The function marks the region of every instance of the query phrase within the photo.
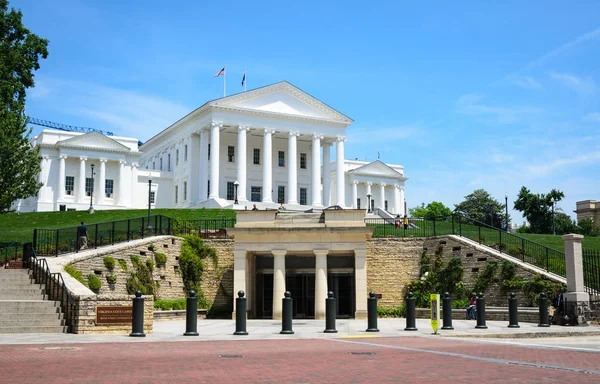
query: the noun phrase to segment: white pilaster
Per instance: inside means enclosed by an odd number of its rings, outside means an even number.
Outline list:
[[[323,180],[323,205],[326,207],[331,206],[331,159],[330,155],[331,143],[327,142],[323,142],[323,175],[322,173]]]
[[[80,163],[78,179],[78,184],[77,195],[76,197],[78,202],[82,203],[85,201],[86,197],[85,189],[86,181],[86,163],[87,157],[80,157]]]
[[[119,175],[117,201],[117,205],[126,205],[126,184],[125,169],[126,161],[124,160],[120,160],[119,163]]]
[[[287,204],[292,205],[298,204],[297,197],[297,137],[300,135],[296,132],[289,132],[288,149],[288,199]]]
[[[405,204],[405,191],[404,187],[400,187],[400,203],[401,207],[400,214],[403,216],[407,214]]]
[[[204,129],[200,129],[200,148],[199,157],[200,155],[199,164],[199,200],[203,201],[207,200],[208,196],[207,192],[208,184],[209,163],[208,156],[209,134],[208,130],[203,128]],[[180,158],[181,156],[181,149],[180,151]]]
[[[237,180],[239,184],[237,192],[237,197],[239,202],[247,202],[247,194],[246,190],[247,182],[247,177],[246,173],[247,165],[247,133],[250,129],[248,127],[238,126],[238,152],[236,160],[237,166]]]
[[[282,298],[284,297],[285,289],[285,280],[286,276],[285,271],[285,256],[287,252],[286,250],[272,250],[271,252],[274,257],[274,262],[273,289],[273,319],[281,319],[282,315]]]
[[[400,196],[400,186],[396,184],[396,185],[392,186],[394,187],[394,213],[398,214],[399,215],[403,215],[401,205],[402,207]]]
[[[366,253],[366,249],[354,250],[355,256],[355,299],[356,301],[355,306],[356,310],[355,315],[355,319],[365,319],[367,316],[367,274]]]
[[[344,162],[344,141],[347,139],[343,137],[338,137],[336,140],[336,193],[337,197],[335,203],[341,207],[345,207],[345,185]]]
[[[49,192],[48,187],[49,181],[48,179],[52,161],[49,155],[44,155],[42,159],[41,168],[38,181],[43,184],[42,188],[40,189],[39,196],[39,201],[49,201],[48,196]]]
[[[138,178],[138,170],[139,164],[137,163],[132,163],[131,166],[131,179],[130,183],[131,187],[130,189],[128,198],[130,202],[134,202],[138,200],[137,198],[137,194],[138,192],[136,186],[137,186]],[[142,207],[146,206],[147,208],[147,194],[146,197],[145,204],[142,204]],[[144,186],[142,188],[145,190]]]
[[[247,252],[244,250],[234,250],[234,265],[233,288],[234,293],[233,296],[233,317],[235,320],[236,304],[236,300],[239,291],[244,291],[246,294],[246,256]]]
[[[102,204],[104,202],[105,196],[105,191],[106,169],[106,165],[107,159],[100,159],[100,166],[99,179],[98,181],[99,185],[97,199],[98,204]]]
[[[323,137],[322,135],[314,134],[312,137],[312,184],[312,205],[317,207],[322,206],[321,193],[321,175],[320,152],[320,142]]]
[[[60,155],[59,158],[59,168],[58,179],[59,177],[58,184],[58,190],[57,199],[60,201],[64,199],[65,193],[65,159],[68,157],[65,155]]]
[[[357,209],[358,208],[357,204],[358,194],[357,190],[358,182],[357,180],[353,180],[352,183],[352,207],[353,209]]]
[[[325,319],[325,300],[327,297],[327,289],[328,291],[327,282],[327,258],[328,250],[313,250],[316,257],[315,264],[315,320]]]
[[[222,124],[213,122],[211,125],[211,146],[210,169],[210,193],[209,198],[219,199],[219,170],[220,148],[220,129],[222,126]]]
[[[263,150],[263,190],[262,203],[273,203],[272,196],[272,135],[276,132],[272,129],[264,129]],[[274,298],[274,302],[276,301]]]
[[[385,183],[381,183],[380,186],[380,200],[379,207],[381,210],[385,210],[385,189],[386,185]]]
[[[368,182],[366,184],[366,193],[365,197],[367,197],[367,211],[368,213],[371,209],[371,205],[370,207],[371,202],[369,201],[373,198],[372,191],[372,187],[371,189],[372,183]],[[368,195],[371,195],[371,199],[368,198]]]

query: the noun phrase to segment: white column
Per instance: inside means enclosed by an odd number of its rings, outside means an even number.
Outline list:
[[[272,129],[264,129],[263,152],[263,190],[262,203],[272,203],[272,159],[272,135],[276,132]],[[274,298],[274,302],[276,301]]]
[[[358,208],[357,205],[358,194],[357,190],[358,182],[357,180],[353,180],[352,183],[352,207],[353,209],[357,209]]]
[[[208,157],[208,146],[209,134],[208,130],[203,128],[204,129],[200,129],[200,148],[199,157],[200,155],[199,164],[199,191],[200,201],[205,201],[208,197],[207,191],[209,162]],[[181,148],[179,151],[180,158],[181,156]],[[178,201],[182,200],[179,197]]]
[[[321,199],[321,175],[320,152],[320,141],[324,137],[315,133],[312,137],[312,201],[312,205],[317,207],[322,206]]]
[[[287,204],[292,205],[298,205],[297,194],[298,190],[297,185],[297,137],[300,135],[296,132],[289,132],[288,149],[288,197]]]
[[[247,164],[247,133],[250,129],[248,127],[238,126],[238,150],[236,164],[237,162],[237,180],[239,184],[238,188],[237,193],[238,202],[247,202],[247,194],[246,190],[247,186],[247,178],[246,174]]]
[[[48,155],[44,155],[42,159],[41,167],[39,175],[38,181],[43,184],[40,190],[39,195],[39,201],[48,201],[48,192],[49,194],[48,187],[49,181],[48,179],[51,166],[51,159]]]
[[[330,153],[331,143],[325,142],[323,144],[323,184],[323,205],[326,207],[332,205],[331,202],[331,162]]]
[[[370,200],[367,195],[371,195],[371,199],[373,198],[372,194],[372,190],[371,187],[372,183],[368,182],[366,184],[366,193],[365,197],[367,197],[367,212],[369,212],[371,208],[370,205]]]
[[[383,210],[385,209],[385,188],[386,184],[385,183],[381,183],[380,186],[380,199],[379,208]]]
[[[274,257],[273,293],[273,319],[281,319],[282,315],[282,299],[284,296],[286,286],[285,285],[285,280],[286,276],[285,271],[285,256],[287,252],[286,250],[273,250],[271,252]]]
[[[210,176],[210,193],[209,198],[219,199],[219,157],[220,149],[219,151],[220,143],[220,129],[222,126],[222,124],[212,122],[211,125],[211,139]]]
[[[139,163],[131,163],[131,186],[128,198],[130,202],[134,202],[138,201],[137,196],[138,190],[137,192],[138,172]],[[141,204],[142,207],[147,207],[147,194],[146,190],[147,186],[146,187],[142,186],[146,197],[145,196],[144,203]]]
[[[105,191],[106,169],[106,165],[107,159],[100,159],[100,164],[99,181],[98,179],[99,186],[98,190],[97,199],[98,204],[102,204],[104,202],[105,196]]]
[[[402,207],[400,196],[400,186],[396,184],[396,185],[392,186],[394,187],[394,213],[400,215],[402,215],[402,210],[401,205]]]
[[[64,199],[65,191],[65,159],[68,157],[64,155],[60,155],[59,158],[59,168],[58,179],[59,177],[58,184],[58,191],[57,198],[58,200],[62,200]]]
[[[233,296],[233,311],[232,318],[235,319],[236,307],[236,300],[239,291],[244,291],[246,294],[246,256],[247,252],[244,250],[234,250],[234,265],[233,288],[234,293]]]
[[[80,157],[80,163],[78,181],[77,197],[77,201],[82,203],[85,201],[86,197],[85,193],[86,177],[86,163],[87,157]]]
[[[120,160],[119,163],[119,174],[117,202],[117,206],[118,205],[122,206],[126,204],[126,192],[125,169],[126,161],[124,160]]]
[[[401,209],[400,214],[403,216],[407,214],[406,210],[405,209],[405,191],[404,187],[400,187],[400,201]]]
[[[327,297],[328,286],[327,285],[327,258],[328,250],[313,250],[316,257],[315,270],[315,320],[325,319],[325,300]]]
[[[367,276],[366,253],[366,249],[362,249],[360,250],[355,250],[355,299],[356,301],[355,306],[356,310],[355,315],[355,319],[365,319],[367,316]]]
[[[345,185],[344,162],[344,141],[347,139],[339,136],[336,140],[336,196],[337,194],[336,204],[341,207],[345,207]]]

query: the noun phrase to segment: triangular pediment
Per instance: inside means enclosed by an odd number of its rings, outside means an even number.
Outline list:
[[[89,149],[122,152],[130,152],[130,148],[98,132],[91,132],[88,133],[57,142],[56,145],[60,147],[66,147],[84,149]]]
[[[216,106],[234,108],[242,110],[250,110],[285,115],[291,115],[295,116],[315,119],[332,120],[349,124],[353,122],[351,119],[320,101],[287,82],[284,81],[279,83],[215,100],[209,103],[212,106]]]
[[[379,160],[375,161],[357,168],[349,171],[349,173],[356,175],[375,176],[380,177],[384,177],[402,179],[406,178],[399,172]]]

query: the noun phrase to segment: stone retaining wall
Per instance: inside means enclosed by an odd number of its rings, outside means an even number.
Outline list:
[[[134,296],[124,295],[97,295],[84,298],[80,298],[78,307],[75,312],[73,333],[80,334],[129,334],[132,330],[132,326],[131,322],[124,324],[112,324],[108,325],[100,324],[96,324],[96,306],[132,306],[132,300]],[[153,300],[153,296],[144,296],[144,333],[152,333],[154,318]]]

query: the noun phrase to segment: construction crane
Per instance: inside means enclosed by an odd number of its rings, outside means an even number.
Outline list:
[[[44,120],[39,119],[31,117],[27,117],[28,123],[36,125],[41,126],[52,128],[65,131],[86,133],[93,132],[97,132],[107,136],[114,136],[113,132],[104,131],[97,129],[86,127],[73,126]]]

